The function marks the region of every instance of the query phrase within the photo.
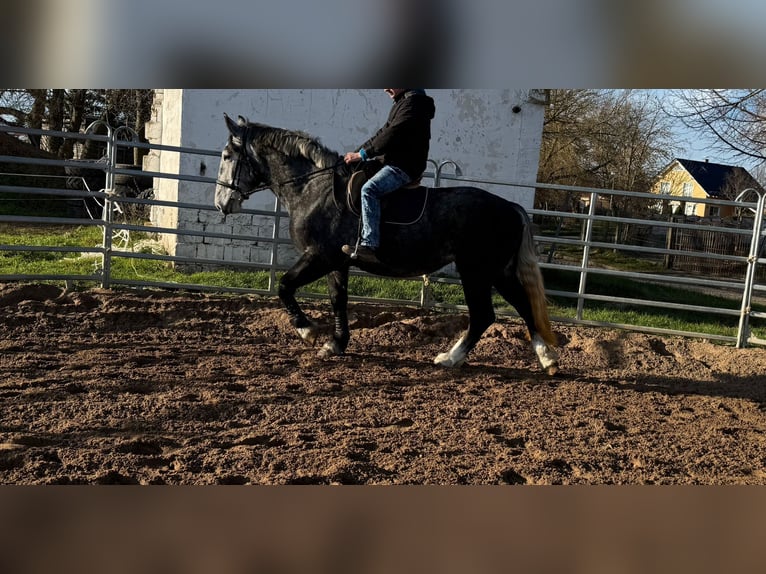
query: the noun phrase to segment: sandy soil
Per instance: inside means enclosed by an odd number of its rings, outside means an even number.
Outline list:
[[[468,320],[460,314],[352,303],[352,340],[346,356],[322,360],[299,340],[277,301],[262,298],[139,291],[64,292],[53,285],[0,285],[0,484],[667,484],[766,484],[766,348],[740,350],[706,341],[559,325],[562,372],[553,378],[542,374],[515,318],[504,318],[490,328],[464,367],[451,371],[433,366],[432,359],[455,341]],[[329,305],[320,301],[305,304],[310,316],[329,324]]]

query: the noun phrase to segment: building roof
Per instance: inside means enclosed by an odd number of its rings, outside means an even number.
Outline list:
[[[747,170],[739,166],[733,166],[705,161],[699,161],[677,158],[676,159],[690,174],[708,194],[709,196],[716,197],[724,190],[729,182],[738,180],[746,187],[754,187],[760,190],[760,186]]]

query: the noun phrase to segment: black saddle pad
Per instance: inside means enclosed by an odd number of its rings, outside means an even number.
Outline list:
[[[425,204],[428,199],[429,189],[423,186],[413,189],[400,189],[390,193],[383,197],[381,201],[381,218],[384,223],[409,224],[417,222],[421,217],[425,208]]]
[[[423,214],[428,197],[431,190],[423,186],[401,188],[388,194],[381,199],[381,222],[405,225],[417,222]],[[352,212],[359,217],[361,213],[361,186],[367,178],[366,174],[357,171],[352,177],[348,184],[346,201]]]

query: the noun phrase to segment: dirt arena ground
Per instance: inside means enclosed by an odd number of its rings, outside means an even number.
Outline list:
[[[106,291],[66,292],[52,285],[0,285],[0,484],[766,484],[766,348],[739,349],[698,340],[558,325],[562,372],[553,378],[541,373],[517,319],[504,318],[490,328],[463,368],[448,370],[432,365],[433,356],[451,346],[467,323],[466,315],[352,303],[352,341],[345,356],[322,360],[298,338],[277,301],[266,298],[143,291]],[[329,303],[318,301],[305,304],[310,316],[329,324]]]

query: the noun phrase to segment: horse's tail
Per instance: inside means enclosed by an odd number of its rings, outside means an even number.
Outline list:
[[[531,305],[536,330],[547,344],[554,347],[558,344],[557,339],[552,331],[547,307],[548,303],[545,292],[544,284],[537,258],[537,253],[532,232],[532,225],[528,217],[524,214],[524,227],[522,231],[522,240],[517,257],[516,274],[526,293]]]

